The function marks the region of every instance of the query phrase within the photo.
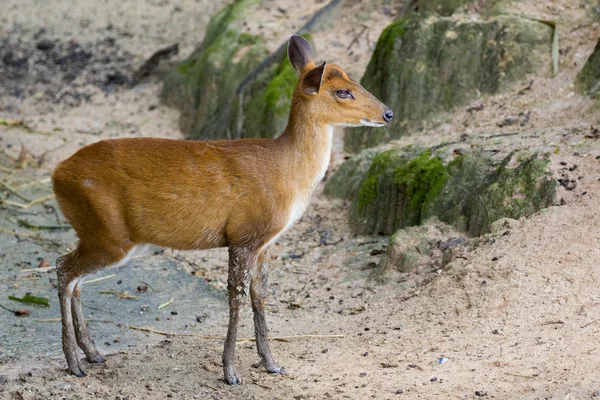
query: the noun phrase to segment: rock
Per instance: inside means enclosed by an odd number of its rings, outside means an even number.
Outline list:
[[[543,23],[513,15],[499,15],[483,20],[464,15],[441,17],[433,14],[411,13],[408,16],[388,26],[381,35],[362,81],[363,86],[390,107],[398,117],[386,128],[359,128],[346,132],[345,149],[353,152],[398,138],[422,127],[425,122],[436,123],[435,116],[442,111],[449,111],[472,100],[479,94],[494,94],[509,88],[512,83],[545,66],[550,70],[551,58],[552,28]]]
[[[357,159],[364,164],[373,156],[372,149],[367,149],[347,161],[348,167],[342,166],[330,180],[337,182],[329,192],[352,200],[350,222],[355,234],[394,234],[399,229],[420,224],[430,218],[435,217],[461,231],[477,236],[491,231],[493,222],[505,218],[517,219],[528,216],[552,204],[556,193],[556,183],[548,169],[548,160],[546,155],[524,151],[513,151],[500,162],[494,160],[489,152],[474,150],[460,154],[408,146],[403,148],[394,148],[380,152],[374,159],[357,186],[358,172],[364,170],[364,165],[359,169]],[[346,178],[346,187],[343,178],[349,176],[353,179]]]
[[[418,10],[425,12],[435,12],[441,15],[445,16],[449,16],[462,9],[466,8],[467,5],[471,4],[475,0],[422,0],[418,2]]]
[[[235,97],[235,90],[238,85],[267,54],[262,38],[242,32],[244,14],[254,5],[258,4],[258,0],[236,0],[212,17],[207,27],[204,40],[200,48],[168,75],[163,86],[162,99],[168,105],[181,111],[180,126],[183,131],[190,134],[191,138],[200,139],[233,138],[232,121],[236,121],[230,101]],[[214,129],[217,124],[221,129]]]
[[[244,137],[263,137],[270,138],[278,136],[286,127],[289,115],[292,97],[298,78],[297,73],[290,63],[286,53],[274,70],[269,70],[255,81],[244,96],[241,107],[244,115],[241,131]],[[311,48],[315,48],[309,35],[303,35],[311,44]]]
[[[67,382],[62,382],[55,385],[55,388],[61,390],[67,390],[71,388],[71,383]]]
[[[52,49],[55,45],[55,44],[52,40],[46,39],[42,39],[36,43],[36,47],[38,50],[45,51]]]
[[[577,90],[581,93],[590,95],[593,98],[600,98],[600,39],[599,39],[592,53],[584,66],[577,76],[575,83]]]
[[[444,16],[450,16],[457,13],[467,12],[471,11],[482,14],[488,14],[504,12],[509,12],[515,9],[511,1],[503,0],[423,0],[418,1],[418,12],[434,12]]]
[[[547,169],[549,159],[539,154],[530,154],[524,151],[513,153],[504,159],[498,168],[493,172],[479,189],[476,196],[472,196],[472,206],[469,212],[469,234],[476,236],[489,232],[493,222],[505,217],[515,219],[525,216],[529,216],[541,209],[548,207],[553,203],[556,193],[556,182]]]
[[[421,226],[414,226],[401,229],[394,233],[390,238],[386,254],[381,264],[383,270],[374,272],[374,276],[383,276],[382,272],[394,270],[400,272],[416,271],[425,268],[430,272],[442,267],[443,255],[448,248],[443,249],[440,243],[448,241],[451,237],[455,238],[459,235],[454,228],[444,224],[434,218],[431,222]]]
[[[373,162],[376,156],[382,152],[383,147],[379,147],[365,150],[354,155],[343,163],[332,177],[328,180],[324,189],[324,193],[331,197],[347,199],[352,199],[355,193],[360,189],[361,181]]]

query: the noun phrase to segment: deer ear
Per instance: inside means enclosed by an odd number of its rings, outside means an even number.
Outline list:
[[[288,46],[288,57],[292,65],[296,70],[301,71],[308,67],[314,67],[314,64],[311,47],[306,39],[299,35],[291,35]]]
[[[318,93],[320,89],[322,81],[326,66],[326,62],[322,62],[324,63],[307,73],[303,80],[302,85],[302,90],[305,94],[310,95],[314,95]]]

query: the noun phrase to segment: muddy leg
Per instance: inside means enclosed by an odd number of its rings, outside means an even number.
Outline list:
[[[77,343],[82,350],[84,351],[88,360],[93,363],[103,363],[105,360],[99,353],[90,337],[81,304],[80,296],[82,280],[78,280],[74,288],[71,307],[73,322]]]
[[[264,309],[264,305],[268,284],[268,267],[264,259],[264,252],[259,258],[251,283],[250,290],[252,306],[254,316],[255,336],[258,353],[266,370],[271,373],[284,373],[283,369],[278,367],[272,356],[267,337],[268,331]]]
[[[227,335],[224,347],[223,358],[224,380],[230,384],[240,384],[242,381],[235,371],[235,349],[237,334],[237,328],[239,320],[242,297],[248,285],[249,272],[256,262],[256,256],[242,248],[230,247],[229,254],[228,288],[229,306],[229,323]]]
[[[62,339],[63,349],[67,362],[69,371],[73,374],[79,377],[86,376],[85,372],[81,369],[77,355],[77,345],[74,327],[72,317],[72,297],[74,288],[77,282],[76,278],[66,275],[62,269],[61,265],[70,255],[58,259],[57,263],[59,266],[57,270],[59,298],[60,302],[62,321]]]

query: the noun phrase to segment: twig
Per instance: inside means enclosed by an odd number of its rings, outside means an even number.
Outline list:
[[[1,304],[0,303],[0,308],[2,308],[8,311],[13,313],[14,315],[15,311],[13,310],[8,308]]]
[[[541,324],[542,326],[549,325],[564,324],[564,322],[560,320],[549,320],[551,321],[547,321]]]
[[[30,272],[45,272],[50,271],[56,269],[56,266],[52,266],[48,267],[34,268],[20,270],[19,272],[21,273]]]
[[[585,324],[582,326],[581,327],[582,329],[587,327],[600,321],[600,320],[595,320],[590,322],[586,324]]]
[[[60,322],[61,320],[61,318],[50,318],[46,319],[39,319],[35,321],[44,323],[49,322]],[[86,322],[93,322],[110,323],[114,323],[114,321],[112,320],[91,319],[86,319]]]
[[[534,379],[535,377],[536,376],[532,376],[516,374],[505,372],[505,375],[517,377],[529,379]]]
[[[42,197],[29,202],[29,203],[25,204],[11,201],[3,199],[0,199],[1,202],[10,205],[15,206],[21,208],[28,209],[34,205],[41,203],[45,201],[50,200],[55,198],[55,195],[48,195],[43,197]]]
[[[26,220],[19,219],[18,221],[20,225],[26,228],[33,229],[42,229],[46,230],[63,229],[71,229],[71,225],[39,225],[30,223]]]
[[[109,294],[116,295],[118,300],[123,299],[135,299],[138,297],[136,296],[130,295],[126,292],[119,292],[112,290],[102,290],[104,291],[99,291],[100,294]]]
[[[505,137],[518,135],[520,133],[516,132],[512,132],[514,133],[505,133],[493,135],[487,136],[483,136],[482,138],[486,140],[489,139],[500,137]]]
[[[268,386],[264,385],[261,384],[255,381],[253,381],[253,385],[254,383],[255,385],[268,390],[272,390],[272,388]]]
[[[165,303],[160,305],[157,309],[160,310],[165,307],[173,303],[174,299],[175,298],[171,298],[170,300]]]
[[[177,333],[167,332],[156,330],[151,328],[147,328],[134,326],[129,326],[130,329],[151,333],[167,336],[197,337],[202,339],[219,340],[224,340],[225,338],[217,336],[210,336],[195,334]],[[270,340],[288,340],[293,339],[316,338],[345,338],[345,335],[312,335],[308,334],[306,335],[284,336],[269,337]],[[240,338],[237,340],[238,342],[247,341],[255,341],[255,338],[251,337],[246,338]]]
[[[441,144],[431,147],[431,152],[433,152],[438,150],[441,148],[446,147],[451,145],[465,142],[467,139],[467,137],[465,136],[457,140],[441,143]]]
[[[18,189],[22,189],[26,188],[40,184],[50,183],[51,182],[51,178],[50,177],[46,177],[38,180],[33,181],[19,185],[17,187]]]
[[[374,240],[372,241],[368,241],[362,242],[357,244],[357,246],[361,246],[371,244],[379,243],[379,241],[378,240]]]
[[[112,278],[116,276],[116,274],[113,274],[93,279],[92,280],[84,281],[84,284],[88,284],[97,282]]]
[[[15,172],[15,171],[16,170],[12,169],[2,166],[0,166],[0,171],[11,174]]]
[[[42,165],[45,160],[45,157],[49,154],[71,143],[73,141],[66,141],[61,144],[51,149],[46,151],[39,156],[38,159],[38,165]]]
[[[362,27],[363,28],[353,39],[350,43],[346,50],[349,51],[350,51],[351,47],[356,43],[358,43],[358,40],[363,33],[365,32],[368,27],[368,26],[363,24]]]
[[[23,200],[27,202],[31,202],[31,200],[24,195],[22,194],[16,189],[12,187],[6,183],[2,182],[0,182],[0,186],[1,185],[7,190],[14,194]]]

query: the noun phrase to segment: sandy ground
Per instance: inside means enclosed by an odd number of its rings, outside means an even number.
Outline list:
[[[515,92],[479,99],[443,118],[443,124],[402,139],[401,144],[417,143],[430,144],[459,137],[519,132],[497,144],[552,149],[552,166],[558,179],[565,173],[578,182],[574,190],[559,189],[557,204],[523,221],[508,221],[502,229],[482,238],[478,248],[425,279],[415,271],[381,287],[368,279],[373,263],[379,263],[381,255],[370,255],[388,244],[384,237],[351,237],[346,217],[349,204],[324,198],[320,185],[307,213],[272,249],[270,298],[267,305],[271,336],[332,335],[342,336],[271,340],[275,356],[288,374],[273,376],[254,366],[258,359],[253,342],[243,340],[238,347],[238,370],[245,384],[232,388],[221,381],[221,340],[135,332],[136,346],[101,347],[108,360],[104,365],[87,365],[88,377],[80,379],[68,375],[60,352],[29,353],[16,357],[0,357],[0,399],[165,399],[325,399],[405,398],[586,399],[600,396],[599,345],[600,215],[600,147],[591,127],[600,125],[600,117],[590,100],[574,93],[571,84],[600,34],[600,23],[589,21],[589,9],[568,1],[556,0],[548,2],[520,2],[518,11],[557,21],[561,27],[561,72],[554,78],[546,71],[515,85]],[[47,179],[56,163],[84,145],[103,138],[131,136],[182,137],[177,130],[178,113],[159,104],[160,77],[167,64],[133,88],[104,81],[103,70],[80,75],[57,90],[54,79],[32,81],[24,94],[0,92],[0,118],[23,120],[26,126],[0,126],[3,167],[27,166],[1,178],[33,198],[52,192]],[[167,44],[179,42],[181,51],[171,62],[185,57],[201,40],[204,23],[224,2],[159,0],[146,2],[50,2],[7,0],[0,16],[0,32],[16,50],[34,46],[43,38],[54,40],[58,49],[74,40],[91,53],[104,51],[107,36],[116,39],[110,53],[123,62],[108,65],[126,73],[129,65]],[[345,1],[336,20],[315,36],[317,50],[358,77],[362,75],[377,37],[398,10],[384,1]],[[303,23],[306,16],[324,4],[316,0],[301,4],[265,0],[259,16],[249,21],[249,29],[263,29],[274,48]],[[19,227],[11,218],[46,216],[57,205],[51,199],[28,210],[3,209],[2,241],[41,240],[51,243],[44,254],[59,255],[76,242],[69,230],[59,235]],[[194,276],[222,291],[226,280],[226,251],[219,249],[201,252],[166,251],[143,258],[148,264],[172,259]],[[226,330],[226,308],[217,308],[204,322],[196,324],[196,315],[178,315],[171,331],[223,337]],[[530,122],[523,127],[497,127],[507,117],[531,111]],[[250,337],[253,332],[251,311],[245,310],[239,336]],[[332,170],[343,160],[342,133],[337,131]],[[2,276],[0,283],[8,288],[28,283],[12,272]],[[0,326],[19,323],[9,312],[0,314]],[[54,101],[66,90],[75,101]],[[113,326],[116,333],[126,331],[127,320]],[[91,290],[83,296],[87,305],[98,294]],[[48,341],[59,341],[54,329],[48,328]],[[532,80],[533,87],[519,95],[518,89]],[[18,202],[22,200],[5,191],[2,197]],[[483,110],[469,113],[468,107],[481,105]],[[113,339],[96,335],[97,344]],[[364,24],[368,28],[352,43]]]

